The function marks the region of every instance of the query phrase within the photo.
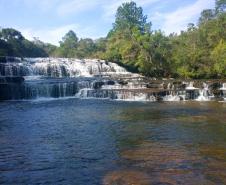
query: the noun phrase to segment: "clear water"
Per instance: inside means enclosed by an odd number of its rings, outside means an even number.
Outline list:
[[[94,100],[62,99],[64,100],[38,101],[12,101],[0,103],[0,184],[75,184],[88,185],[111,184],[123,185],[130,184],[192,184],[196,185],[213,184],[226,184],[226,104],[217,102],[154,102],[150,103],[126,102],[103,100]]]

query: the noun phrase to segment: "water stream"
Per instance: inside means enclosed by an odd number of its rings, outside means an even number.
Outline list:
[[[84,59],[84,60],[60,58],[11,58],[4,63],[0,63],[0,85],[1,89],[0,94],[0,100],[34,99],[43,98],[62,98],[67,97],[86,98],[106,98],[115,100],[134,101],[177,101],[190,100],[205,101],[218,100],[220,101],[225,100],[226,93],[226,83],[222,82],[207,82],[203,81],[201,85],[194,82],[195,81],[190,81],[160,80],[148,79],[140,75],[126,71],[124,68],[114,63],[108,62],[101,60],[94,60]],[[20,83],[14,83],[15,78],[21,78],[26,79]]]
[[[131,73],[116,64],[104,61],[50,58],[37,58],[33,59],[10,58],[4,63],[0,63],[0,184],[6,185],[15,184],[93,185],[127,185],[131,184],[142,185],[216,185],[226,185],[226,84],[224,80],[219,81],[215,80],[189,81],[184,80],[164,79],[159,80],[147,78],[140,75]]]

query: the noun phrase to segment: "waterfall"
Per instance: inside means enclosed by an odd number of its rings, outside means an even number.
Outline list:
[[[220,90],[225,91],[226,91],[226,83],[223,83],[221,88],[220,89]]]
[[[207,83],[203,83],[203,88],[201,89],[199,89],[199,96],[195,99],[198,101],[207,101],[211,100],[211,98],[208,85]]]
[[[180,101],[182,99],[184,98],[182,98],[178,95],[179,94],[172,91],[170,91],[169,95],[167,95],[163,97],[163,101]]]
[[[189,82],[185,89],[188,90],[196,90],[199,89],[194,87],[194,82],[192,81],[190,82]]]
[[[76,97],[86,99],[95,98],[110,99],[114,100],[131,101],[156,101],[156,97],[153,95],[148,93],[140,92],[136,92],[120,89],[122,90],[116,89],[104,89],[96,90],[88,88],[83,88],[85,89],[81,89],[76,95]]]
[[[21,58],[5,57],[7,58],[0,63],[0,100],[52,98],[58,98],[71,97],[84,99],[91,98],[107,99],[127,101],[169,101],[192,100],[203,101],[212,100],[214,96],[213,92],[223,92],[217,94],[217,97],[221,99],[226,99],[226,83],[223,83],[221,88],[217,85],[214,86],[218,88],[212,91],[213,86],[209,87],[208,83],[203,83],[202,87],[195,81],[185,82],[177,80],[169,80],[165,79],[161,80],[145,78],[141,75],[129,72],[124,68],[116,64],[102,60],[92,59],[83,59],[85,60],[62,58]]]
[[[34,59],[30,58],[26,58],[15,62],[8,61],[4,64],[0,64],[0,76],[26,76],[39,75],[51,77],[76,77],[81,76],[86,77],[90,77],[98,75],[103,75],[120,74],[124,75],[131,74],[121,67],[116,64],[108,62],[101,60],[91,60],[87,59],[83,60],[74,59],[54,58],[38,58]]]
[[[222,88],[221,86],[220,90],[222,93],[223,99],[225,103],[226,101],[226,83],[222,83]]]

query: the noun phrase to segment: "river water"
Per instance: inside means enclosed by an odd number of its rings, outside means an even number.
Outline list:
[[[30,101],[6,101],[0,103],[0,184],[75,184],[88,185],[111,184],[118,185],[135,184],[139,185],[148,184],[158,185],[163,184],[190,184],[194,185],[215,184],[226,184],[226,102],[200,102],[192,101],[170,102],[126,102],[94,99],[82,100],[74,98],[72,99],[65,99]]]

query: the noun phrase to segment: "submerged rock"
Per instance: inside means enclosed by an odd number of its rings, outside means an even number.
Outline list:
[[[96,89],[100,89],[105,83],[102,81],[96,81],[94,82],[93,83],[93,88]]]
[[[130,170],[122,170],[118,171],[115,171],[108,174],[104,177],[103,184],[106,185],[150,185],[151,183],[150,177],[147,174],[140,171]]]

